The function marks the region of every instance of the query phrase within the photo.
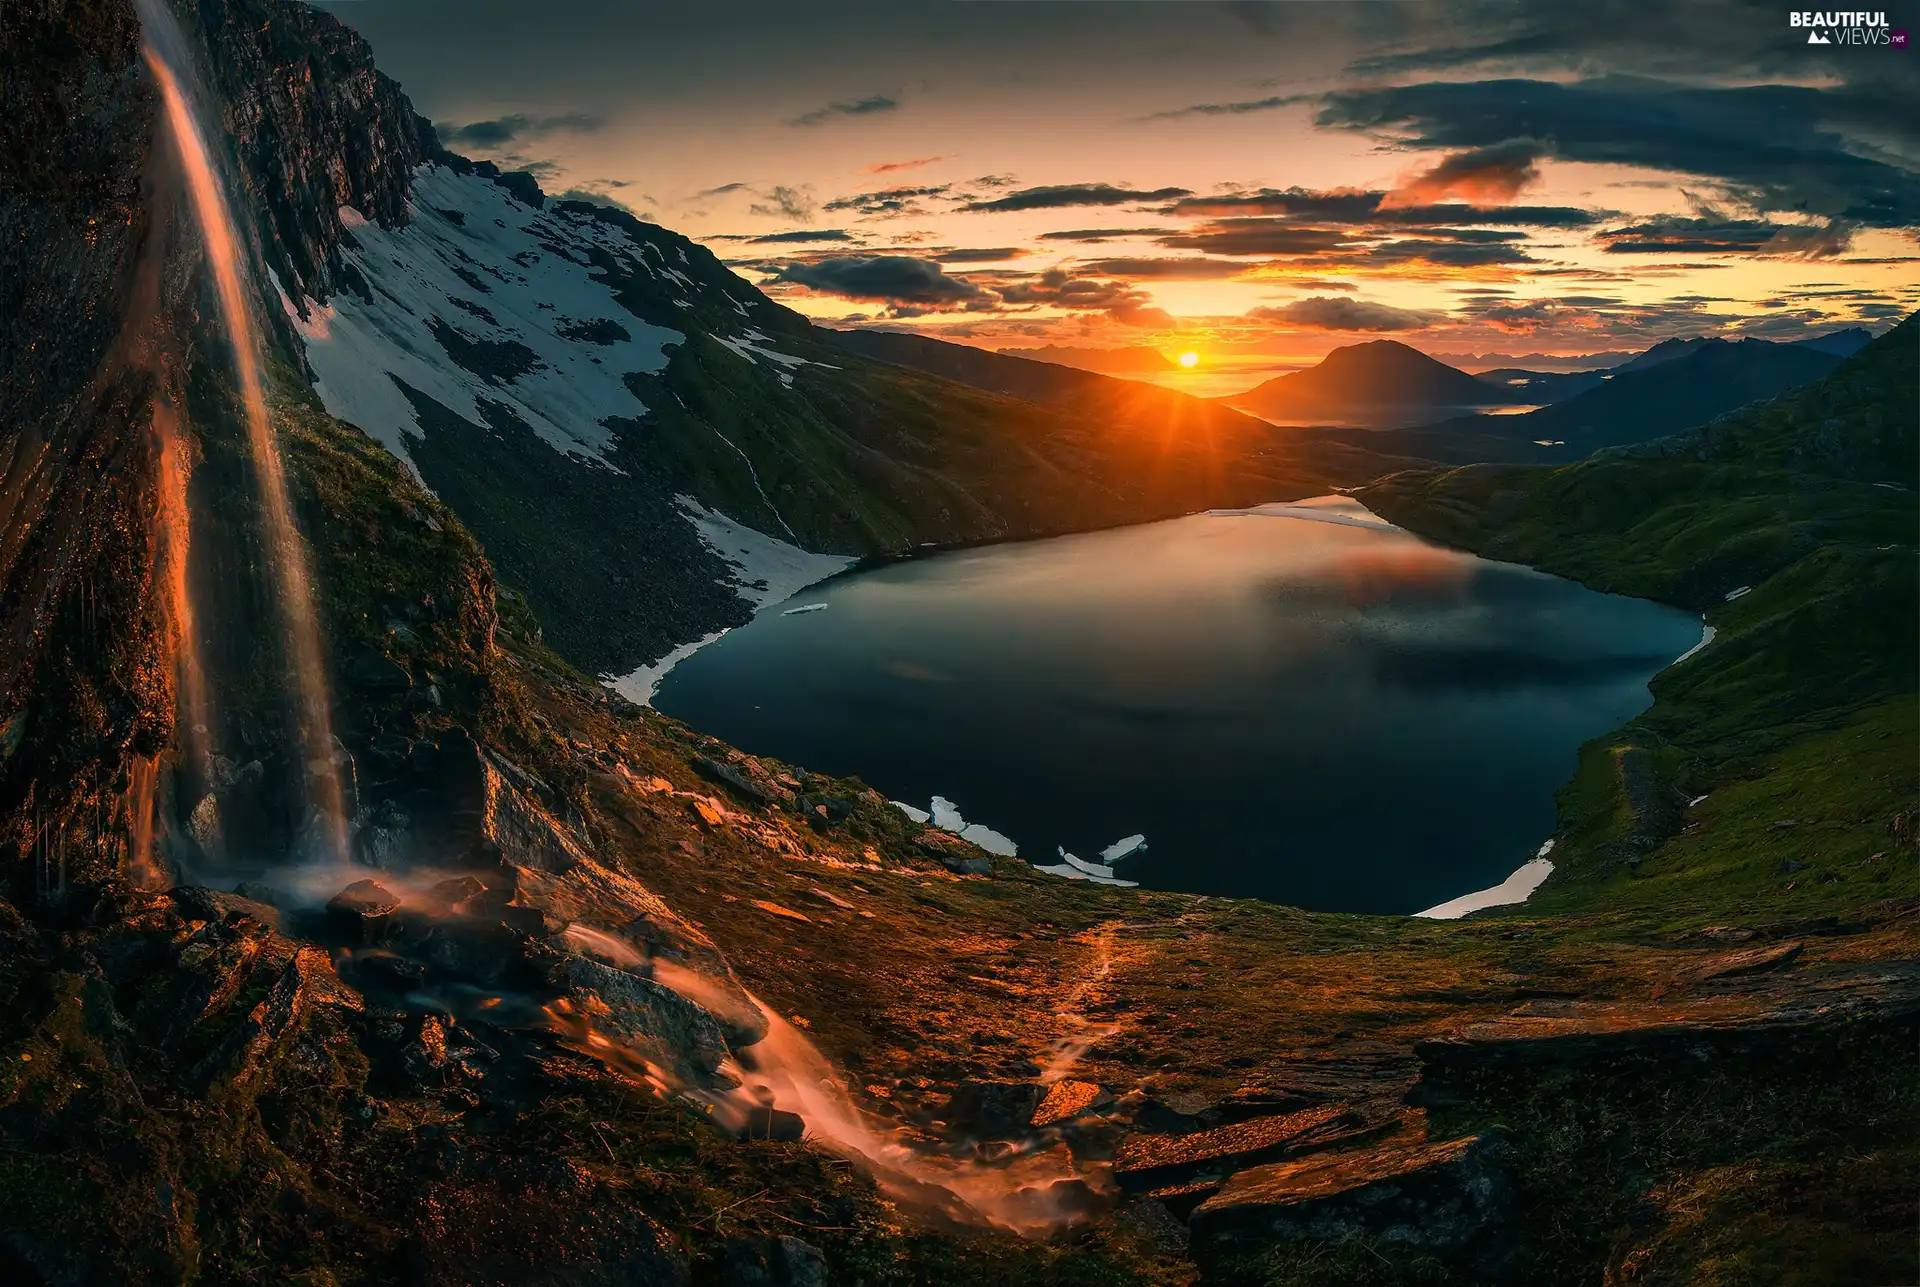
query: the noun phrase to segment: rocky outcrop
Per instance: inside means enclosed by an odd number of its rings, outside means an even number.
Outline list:
[[[306,5],[275,0],[199,0],[192,9],[210,53],[205,67],[230,135],[241,181],[260,217],[262,252],[292,299],[325,298],[337,285],[333,254],[346,234],[338,209],[344,205],[381,224],[404,222],[413,167],[439,150],[431,129],[395,82],[377,69],[368,42],[332,15]]]
[[[1307,1241],[1337,1243],[1359,1238],[1396,1248],[1450,1255],[1461,1254],[1504,1215],[1513,1197],[1503,1143],[1495,1136],[1477,1136],[1440,1142],[1394,1140],[1368,1151],[1333,1154],[1271,1164],[1239,1172],[1194,1211],[1189,1225],[1196,1241]]]
[[[124,807],[116,785],[138,756],[156,753],[171,733],[170,686],[157,652],[160,621],[152,593],[153,541],[149,531],[156,452],[148,414],[150,395],[161,383],[159,334],[184,295],[184,274],[164,253],[172,226],[143,196],[143,179],[166,186],[149,168],[154,97],[138,61],[139,31],[129,4],[23,0],[0,11],[0,276],[0,655],[0,835],[24,861],[7,863],[6,877],[30,898],[66,903],[69,892],[111,870],[123,851],[101,832]]]

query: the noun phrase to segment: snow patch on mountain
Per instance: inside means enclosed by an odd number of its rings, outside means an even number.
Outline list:
[[[577,211],[526,206],[489,179],[430,164],[415,170],[408,223],[389,230],[341,208],[351,239],[342,252],[349,282],[357,272],[366,289],[343,289],[324,305],[308,299],[304,317],[286,300],[306,347],[316,389],[328,413],[358,426],[413,468],[407,440],[424,436],[416,411],[396,380],[426,395],[478,426],[486,423],[481,403],[503,404],[557,451],[605,464],[613,418],[641,418],[648,410],[621,379],[627,373],[659,373],[685,334],[641,321],[621,306],[585,249],[594,245],[634,271],[685,280],[655,247],[637,243],[623,231]]]
[[[765,346],[773,341],[769,337],[749,327],[741,338],[718,338],[718,342],[743,359],[755,363],[766,362],[774,365],[776,376],[783,385],[792,387],[793,376],[788,368],[811,365],[833,370],[840,368],[832,364],[819,362],[780,352]]]
[[[787,600],[802,589],[846,570],[855,560],[845,555],[815,554],[761,532],[706,507],[690,496],[681,495],[675,499],[711,550],[735,570],[736,592],[758,611]]]

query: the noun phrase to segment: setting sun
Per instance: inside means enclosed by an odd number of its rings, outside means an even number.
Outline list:
[[[1187,351],[1179,354],[1176,360],[1182,368],[1191,369],[1196,367],[1199,361],[1199,356],[1198,352]]]

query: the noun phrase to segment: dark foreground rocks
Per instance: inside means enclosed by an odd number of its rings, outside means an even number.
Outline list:
[[[1365,1151],[1320,1155],[1258,1166],[1240,1172],[1194,1210],[1189,1226],[1195,1240],[1339,1242],[1359,1238],[1402,1248],[1446,1254],[1459,1254],[1504,1217],[1512,1200],[1511,1182],[1505,1166],[1505,1146],[1495,1137],[1479,1136],[1446,1141],[1392,1140]]]

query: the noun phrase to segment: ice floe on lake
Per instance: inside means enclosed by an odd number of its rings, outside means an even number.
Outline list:
[[[1533,857],[1498,885],[1470,893],[1415,914],[1419,918],[1438,919],[1456,919],[1469,913],[1489,907],[1525,903],[1531,894],[1553,872],[1554,866],[1548,857],[1555,845],[1554,839],[1547,839]]]
[[[780,615],[785,616],[793,616],[813,613],[826,610],[830,605],[824,602],[804,604],[794,608],[784,610]]]

